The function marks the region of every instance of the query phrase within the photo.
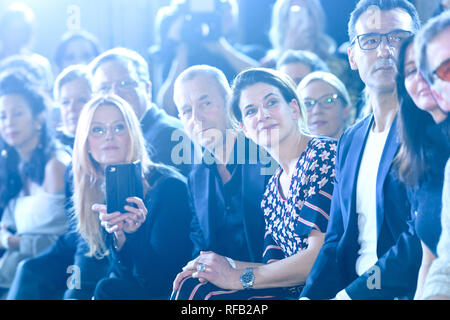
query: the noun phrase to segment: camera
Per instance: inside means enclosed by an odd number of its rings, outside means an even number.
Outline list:
[[[210,41],[216,41],[222,36],[222,10],[223,4],[221,0],[186,0],[183,4],[181,10],[184,15],[184,19],[181,37],[185,42],[194,44],[199,42]]]

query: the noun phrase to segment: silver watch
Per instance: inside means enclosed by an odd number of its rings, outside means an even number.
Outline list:
[[[246,268],[240,276],[240,281],[244,289],[251,289],[253,286],[254,280],[255,276],[254,278],[253,268]]]

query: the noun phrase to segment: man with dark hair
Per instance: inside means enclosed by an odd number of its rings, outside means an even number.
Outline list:
[[[302,297],[313,299],[381,299],[410,298],[414,296],[421,259],[421,249],[419,240],[415,233],[405,188],[399,181],[392,165],[393,160],[399,148],[397,133],[396,116],[399,109],[399,101],[396,90],[396,61],[401,41],[419,30],[419,22],[415,8],[407,0],[361,0],[351,15],[349,25],[350,46],[348,50],[349,61],[353,70],[357,70],[369,94],[369,104],[374,112],[346,131],[339,142],[336,163],[336,179],[331,208],[330,219],[324,243],[302,293]]]

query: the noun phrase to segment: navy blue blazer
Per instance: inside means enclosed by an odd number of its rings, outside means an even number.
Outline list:
[[[247,158],[244,164],[238,164],[237,170],[241,170],[242,184],[242,193],[239,210],[242,212],[245,237],[248,249],[248,255],[252,262],[261,262],[263,253],[265,225],[263,212],[261,208],[261,203],[265,188],[270,176],[262,174],[268,168],[259,162],[255,164]],[[214,205],[212,202],[216,198],[211,194],[215,190],[213,186],[214,172],[214,165],[199,164],[194,166],[190,174],[188,181],[192,210],[195,213],[191,225],[191,238],[194,244],[193,258],[197,256],[201,250],[208,250],[216,252],[220,254],[221,250],[220,245],[217,244],[214,236],[217,225],[215,222],[217,216],[213,210]],[[251,141],[245,139],[246,143],[252,145]]]
[[[377,202],[377,252],[378,260],[373,268],[358,277],[355,266],[360,247],[358,243],[358,216],[356,212],[356,187],[358,174],[366,140],[374,118],[370,115],[347,130],[339,140],[336,163],[336,178],[332,200],[330,218],[323,246],[310,273],[301,296],[313,299],[331,299],[344,288],[351,299],[377,299],[412,298],[415,292],[422,254],[420,241],[416,234],[405,187],[399,181],[393,166],[393,160],[399,148],[397,118],[393,123],[386,142],[380,162],[377,178],[376,196]]]

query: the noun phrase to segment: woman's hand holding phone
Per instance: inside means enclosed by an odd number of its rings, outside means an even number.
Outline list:
[[[134,204],[138,207],[136,208],[130,205],[124,205],[125,214],[118,211],[110,213],[107,212],[107,206],[103,204],[95,204],[92,206],[92,210],[98,212],[101,225],[109,233],[114,233],[117,242],[116,247],[120,250],[126,239],[125,233],[135,233],[145,221],[148,212],[142,200],[138,197],[130,197],[125,200],[130,203]]]

